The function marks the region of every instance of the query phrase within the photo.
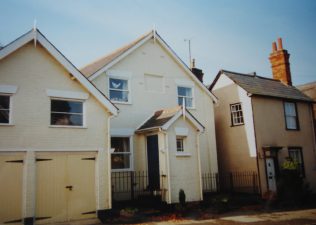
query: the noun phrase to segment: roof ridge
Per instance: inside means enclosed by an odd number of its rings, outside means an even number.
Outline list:
[[[257,78],[269,80],[277,82],[282,82],[279,80],[275,79],[262,76],[258,75],[247,74],[238,72],[231,71],[222,69],[221,71],[225,73],[225,72],[234,74],[239,75],[251,77],[256,78],[257,76]]]

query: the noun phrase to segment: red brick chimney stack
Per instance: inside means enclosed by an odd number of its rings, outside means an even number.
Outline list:
[[[290,58],[290,54],[288,54],[287,50],[283,49],[282,39],[278,37],[278,46],[275,41],[272,44],[272,52],[270,55],[269,59],[271,63],[272,71],[273,75],[273,79],[276,79],[288,85],[292,85],[292,84],[289,59]]]

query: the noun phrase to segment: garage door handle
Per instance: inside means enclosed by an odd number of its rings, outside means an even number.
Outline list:
[[[73,186],[66,186],[65,188],[71,191],[72,191]]]

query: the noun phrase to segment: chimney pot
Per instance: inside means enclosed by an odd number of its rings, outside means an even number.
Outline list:
[[[282,38],[278,38],[278,50],[283,50]]]
[[[195,59],[193,57],[192,62],[192,64],[191,68],[195,68]]]
[[[272,45],[272,52],[276,52],[277,51],[277,47],[276,42],[273,42]]]

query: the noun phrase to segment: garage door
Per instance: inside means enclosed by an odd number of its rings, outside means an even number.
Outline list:
[[[1,180],[0,187],[0,224],[3,224],[5,222],[9,222],[14,223],[14,221],[19,221],[22,217],[22,194],[23,160],[23,154],[9,153],[0,153],[0,182]]]
[[[95,176],[95,153],[38,153],[36,157],[37,159],[36,169],[37,173],[37,186],[36,209],[36,216],[37,224],[66,221],[87,218],[92,218],[96,217]]]

